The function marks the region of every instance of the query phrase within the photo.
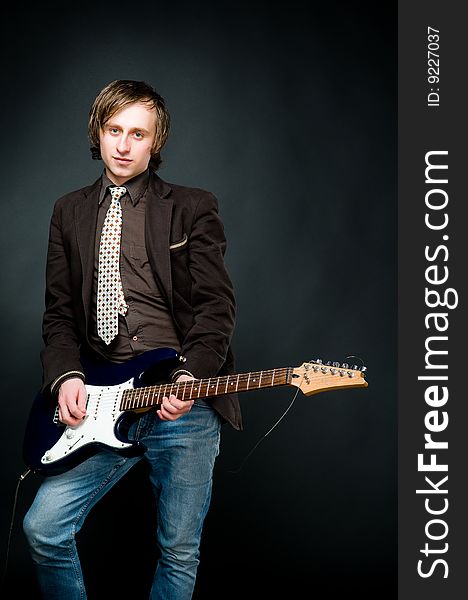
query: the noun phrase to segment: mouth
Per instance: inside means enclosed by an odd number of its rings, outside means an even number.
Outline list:
[[[127,158],[119,157],[114,156],[113,158],[117,163],[122,164],[128,164],[133,161],[132,160]]]

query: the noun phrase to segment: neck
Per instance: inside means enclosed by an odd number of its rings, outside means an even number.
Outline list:
[[[125,390],[122,395],[121,410],[131,410],[149,408],[162,403],[163,398],[173,394],[181,400],[187,400],[217,396],[225,394],[253,390],[262,388],[289,385],[292,377],[292,371],[290,367],[276,369],[203,379],[185,381],[174,384],[165,384]]]

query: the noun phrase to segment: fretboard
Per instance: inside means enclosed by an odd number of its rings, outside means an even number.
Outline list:
[[[152,407],[162,403],[163,398],[173,394],[181,400],[187,400],[217,396],[229,393],[242,392],[263,388],[290,385],[292,374],[292,367],[277,369],[202,379],[189,380],[173,384],[165,384],[125,390],[122,395],[120,410],[132,410]]]

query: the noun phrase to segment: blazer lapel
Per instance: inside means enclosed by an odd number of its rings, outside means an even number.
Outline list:
[[[82,294],[86,317],[89,317],[89,310],[91,299],[94,265],[95,239],[97,218],[99,205],[98,204],[101,179],[99,178],[92,186],[84,190],[84,199],[82,196],[75,204],[75,222],[79,252],[81,260],[83,277]]]
[[[170,197],[171,187],[154,174],[150,174],[150,178],[147,201],[145,227],[146,245],[149,260],[157,282],[169,305],[172,309],[172,289],[170,255],[170,236],[173,202]]]

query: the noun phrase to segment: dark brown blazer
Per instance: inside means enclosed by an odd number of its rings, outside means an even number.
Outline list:
[[[235,320],[235,303],[232,284],[225,267],[224,258],[226,243],[223,226],[218,214],[217,200],[211,193],[197,188],[190,188],[166,183],[154,173],[150,173],[146,207],[145,240],[148,257],[156,280],[169,305],[181,341],[181,354],[187,359],[182,367],[193,373],[196,378],[205,378],[234,372],[233,356],[230,346]],[[63,196],[55,204],[50,226],[46,276],[46,308],[43,321],[43,337],[45,346],[41,354],[43,369],[43,389],[47,389],[56,378],[68,371],[82,371],[80,360],[80,346],[86,345],[91,314],[91,303],[96,227],[101,178],[94,184]],[[213,398],[213,407],[236,429],[242,429],[240,409],[237,395],[229,394]]]

